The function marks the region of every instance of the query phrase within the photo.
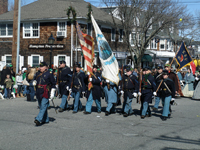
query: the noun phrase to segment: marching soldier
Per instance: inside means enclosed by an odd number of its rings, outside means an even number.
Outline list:
[[[157,71],[158,69],[158,71],[155,76],[155,78],[154,76],[157,87],[159,86],[159,82],[162,78],[163,67],[162,66],[158,66]],[[157,96],[155,98],[155,103],[153,108],[152,109],[152,110],[157,111],[158,109],[158,108],[160,101],[160,92],[157,92]]]
[[[106,103],[107,101],[107,106],[105,114],[107,116],[111,114],[112,113],[116,113],[115,104],[116,106],[117,101],[117,97],[118,93],[117,92],[117,88],[118,88],[116,84],[106,79],[104,79],[103,82],[105,97]],[[121,76],[119,73],[118,75],[121,81]]]
[[[34,123],[38,126],[44,123],[48,123],[49,122],[48,111],[47,113],[47,108],[49,105],[49,99],[53,99],[56,89],[55,84],[56,86],[56,82],[54,78],[53,73],[48,70],[46,62],[41,62],[40,65],[40,72],[37,73],[35,77],[35,80],[37,81],[33,81],[33,85],[35,86],[36,84],[36,95],[40,109],[40,111],[38,115],[35,119]]]
[[[143,69],[142,85],[141,86],[142,90],[140,94],[140,92],[137,94],[141,95],[141,119],[144,119],[146,117],[151,117],[151,111],[149,107],[149,103],[152,103],[152,97],[153,95],[156,96],[156,85],[154,77],[150,74],[150,68],[147,67]]]
[[[90,114],[91,112],[91,111],[93,100],[95,101],[97,108],[97,112],[100,113],[101,113],[101,99],[100,101],[101,93],[101,86],[100,88],[101,80],[101,74],[98,72],[97,71],[98,68],[97,65],[94,65],[93,68],[93,74],[91,78],[89,78],[89,82],[92,82],[93,87],[92,88],[90,91],[88,91],[89,98],[88,96],[87,102],[85,107],[85,111],[82,113],[86,114]]]
[[[162,120],[164,121],[168,120],[166,119],[171,116],[170,111],[170,102],[171,100],[175,100],[175,87],[174,82],[170,79],[169,78],[169,72],[166,70],[164,70],[163,73],[163,81],[159,89],[162,100],[163,106]],[[162,81],[161,79],[160,82]]]
[[[73,81],[72,94],[74,98],[74,106],[73,113],[77,113],[79,109],[80,111],[82,108],[82,104],[80,100],[81,94],[84,93],[85,93],[85,89],[86,89],[84,81],[85,77],[85,73],[83,71],[79,71],[82,69],[81,68],[80,64],[76,64],[76,71],[74,75]]]
[[[58,80],[59,85],[58,86],[62,99],[59,110],[57,111],[62,112],[65,110],[69,110],[69,108],[67,100],[69,93],[69,89],[71,88],[69,88],[71,84],[71,77],[72,77],[70,68],[66,66],[66,62],[64,61],[60,61],[59,73]]]
[[[131,68],[132,67],[128,66],[126,68],[126,74],[123,75],[122,82],[122,86],[120,87],[123,87],[121,93],[124,94],[123,112],[124,112],[123,116],[125,117],[129,117],[128,116],[133,114],[133,111],[131,106],[133,98],[136,97],[137,97],[137,95],[139,87],[138,81],[136,76],[132,74]]]

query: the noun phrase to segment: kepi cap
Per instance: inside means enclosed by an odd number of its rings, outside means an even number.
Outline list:
[[[46,62],[41,62],[40,65],[40,67],[48,66]]]

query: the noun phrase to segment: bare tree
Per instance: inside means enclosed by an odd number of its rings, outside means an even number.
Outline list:
[[[123,27],[124,33],[124,39],[128,45],[128,49],[132,57],[135,66],[139,68],[140,66],[141,60],[148,45],[152,39],[154,39],[157,34],[165,29],[173,28],[178,27],[180,23],[179,19],[186,14],[186,6],[179,5],[178,1],[166,0],[102,0],[105,5],[109,8],[116,7],[118,12],[113,13],[111,8],[110,14],[112,15],[113,21],[117,29],[118,28]],[[115,21],[115,17],[119,18],[121,21],[120,25]],[[137,58],[137,63],[134,58],[134,54]],[[173,33],[178,33],[178,31]]]

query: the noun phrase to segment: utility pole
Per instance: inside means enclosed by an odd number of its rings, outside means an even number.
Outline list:
[[[14,5],[14,9],[13,24],[13,33],[12,48],[12,61],[13,69],[17,74],[18,72],[18,64],[16,64],[19,63],[19,52],[20,36],[20,21],[18,20],[18,16],[19,18],[20,20],[20,16],[17,15],[19,14],[18,11],[20,12],[19,10],[19,6],[21,9],[21,0],[15,0]],[[17,61],[17,63],[15,62]]]

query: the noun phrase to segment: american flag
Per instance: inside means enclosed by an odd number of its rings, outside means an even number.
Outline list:
[[[94,38],[89,35],[85,34],[82,32],[80,27],[77,21],[76,23],[76,27],[79,39],[79,40],[83,53],[87,67],[87,71],[90,72],[89,79],[91,76],[91,74],[93,74],[92,68],[94,55],[94,47],[95,43],[94,42]],[[89,91],[92,87],[92,83],[90,81],[88,85],[88,89]]]

